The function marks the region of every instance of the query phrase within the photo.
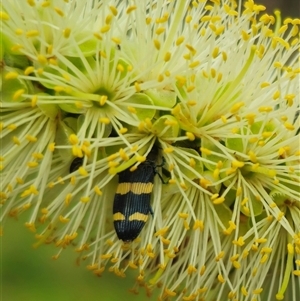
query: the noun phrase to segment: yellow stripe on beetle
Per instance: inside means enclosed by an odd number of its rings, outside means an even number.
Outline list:
[[[128,182],[123,182],[125,183],[119,183],[118,187],[117,188],[116,194],[119,194],[124,195],[130,192],[131,192],[138,195],[143,194],[149,194],[152,192],[153,188],[153,183],[149,182],[148,183],[136,182],[132,183]]]
[[[114,221],[120,221],[121,219],[121,221],[126,219],[125,216],[126,215],[121,214],[123,213],[118,212],[114,214],[113,213],[113,217]]]
[[[130,215],[128,220],[131,221],[141,221],[146,222],[148,218],[148,215],[143,214],[138,212],[133,213],[135,214]]]

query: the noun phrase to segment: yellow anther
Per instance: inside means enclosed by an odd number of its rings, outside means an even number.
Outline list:
[[[10,19],[9,15],[3,11],[0,11],[0,20],[7,21]]]
[[[246,164],[244,162],[235,160],[234,162],[233,160],[231,164],[233,168],[240,168],[244,166]]]
[[[189,275],[193,273],[197,272],[197,270],[195,266],[189,265],[187,271],[187,272]]]
[[[164,61],[167,62],[171,59],[171,53],[170,52],[166,52],[165,56],[164,57]]]
[[[212,183],[210,181],[204,178],[201,178],[199,181],[199,183],[201,186],[202,187],[205,189],[207,189],[207,187]]]
[[[230,112],[234,114],[235,113],[237,113],[240,109],[242,107],[245,105],[244,102],[239,102],[235,104],[234,104],[231,109]]]
[[[261,259],[260,262],[262,264],[266,262],[269,257],[267,254],[264,254]]]
[[[65,198],[65,204],[68,206],[69,205],[71,201],[72,195],[71,193],[68,193]]]
[[[164,75],[163,74],[159,74],[157,78],[157,79],[158,82],[162,82],[164,79]]]
[[[175,120],[171,119],[166,119],[164,123],[165,125],[174,126],[178,124],[179,123]]]
[[[227,123],[228,120],[227,120],[226,116],[222,115],[220,118],[224,124]]]
[[[50,143],[48,147],[48,149],[52,152],[54,152],[55,148],[55,143],[53,142],[54,143]]]
[[[256,163],[257,162],[257,158],[255,153],[253,151],[249,151],[249,153],[248,154],[251,161],[251,162]]]
[[[176,42],[176,46],[178,46],[183,43],[184,39],[184,36],[181,36],[177,38]]]
[[[216,58],[219,54],[219,47],[215,47],[213,50],[212,55],[213,58]]]
[[[215,260],[218,261],[220,261],[223,257],[224,259],[225,254],[225,253],[226,252],[222,251],[216,256]]]
[[[106,117],[101,117],[100,119],[99,117],[99,122],[105,124],[110,124],[110,119]]]
[[[266,112],[267,113],[273,111],[273,108],[269,106],[262,106],[259,108],[259,112]]]
[[[245,41],[249,40],[250,36],[246,31],[242,30],[242,32],[241,32],[243,40]]]
[[[211,151],[209,149],[202,147],[201,146],[200,150],[203,154],[210,155],[211,153]]]
[[[201,220],[195,220],[194,227],[193,225],[193,230],[195,230],[199,229],[201,231],[205,230],[204,229],[204,222]]]
[[[66,218],[61,215],[59,216],[59,220],[61,223],[65,223],[69,222],[70,219],[68,218]]]
[[[39,35],[39,31],[37,30],[30,30],[26,32],[26,37],[31,38],[31,37],[35,37]]]
[[[166,287],[164,291],[166,295],[172,297],[176,296],[176,292],[173,291],[167,288]]]
[[[5,79],[7,80],[12,79],[16,79],[19,75],[19,73],[12,71],[10,72],[9,72],[5,75]]]
[[[239,237],[238,240],[233,240],[232,243],[239,246],[243,246],[245,243],[243,237]]]
[[[109,6],[110,11],[112,12],[114,16],[117,16],[118,12],[117,8],[113,6]]]
[[[77,136],[75,134],[71,134],[69,137],[69,142],[73,145],[74,145],[78,144],[79,140]]]
[[[37,141],[37,137],[30,135],[26,135],[26,139],[30,142],[36,142]]]
[[[200,65],[200,61],[198,60],[196,61],[195,61],[189,64],[189,68],[194,68]]]
[[[263,243],[267,242],[267,239],[265,238],[257,238],[259,239],[255,239],[255,242],[260,244]]]
[[[242,266],[241,265],[238,261],[233,261],[232,264],[234,267],[234,268],[238,269]]]
[[[196,165],[196,160],[195,162],[194,158],[190,158],[189,163],[189,164],[191,167],[195,167]]]
[[[96,186],[94,187],[94,191],[97,195],[101,196],[103,194],[101,190],[100,190],[98,186]]]
[[[252,113],[247,114],[245,117],[248,121],[248,124],[251,125],[253,124],[255,120],[256,114]]]
[[[7,125],[7,129],[11,130],[12,131],[16,129],[17,129],[17,125],[15,124],[9,124],[11,125]]]
[[[137,6],[133,5],[129,7],[128,7],[126,11],[127,14],[129,14],[133,11],[137,9]]]
[[[212,202],[213,201],[219,197],[219,195],[217,192],[215,195],[214,193],[211,197]]]
[[[120,134],[124,134],[129,130],[127,128],[123,127],[124,128],[120,128],[119,132]]]
[[[241,291],[244,296],[248,296],[248,292],[244,286],[242,286],[241,289]]]
[[[156,29],[155,33],[158,35],[163,34],[161,33],[165,32],[165,28],[164,27],[160,27]]]
[[[279,90],[277,90],[273,95],[273,100],[277,100],[280,96],[280,94],[281,94]]]
[[[287,130],[291,130],[291,131],[295,129],[295,126],[292,124],[288,122],[285,122],[284,125]]]
[[[159,40],[155,39],[153,41],[154,45],[157,50],[160,50],[161,45],[160,44]]]
[[[162,228],[155,233],[155,236],[163,236],[167,233],[168,229],[168,227],[164,227],[166,228]]]
[[[195,139],[195,135],[191,132],[186,132],[186,135],[190,141],[194,141]]]
[[[220,197],[216,198],[214,201],[213,199],[213,204],[217,204],[215,205],[221,204],[225,201],[225,197]]]
[[[79,174],[83,176],[87,176],[88,174],[88,173],[84,167],[82,165],[80,168],[79,166],[78,172],[79,170]]]
[[[30,168],[34,168],[38,166],[38,162],[34,162],[30,161],[32,162],[27,162],[27,166]]]
[[[13,95],[13,100],[16,100],[20,97],[25,93],[25,89],[20,89],[16,91]]]
[[[178,215],[179,217],[184,219],[188,218],[189,214],[187,213],[179,213]]]
[[[263,247],[261,251],[261,254],[267,253],[271,253],[273,249],[269,247]]]
[[[137,161],[141,163],[146,161],[146,157],[145,156],[137,155],[136,156]]]
[[[38,153],[36,152],[32,154],[32,157],[38,160],[40,160],[44,157],[42,153]]]
[[[123,65],[122,64],[118,64],[116,68],[117,68],[118,71],[122,73],[123,71],[124,73],[124,69],[125,70]]]
[[[31,232],[36,232],[36,228],[34,223],[32,223],[26,222],[25,225]]]
[[[105,33],[109,31],[111,27],[109,26],[111,25],[103,25],[105,26],[101,27],[100,31],[101,33]]]
[[[80,200],[82,203],[86,203],[90,201],[90,197],[86,196],[85,197],[81,197]]]
[[[191,85],[187,87],[187,92],[189,92],[193,91],[196,87],[193,85]],[[194,101],[188,101],[186,102],[188,103],[186,104],[191,105],[190,103],[192,102],[193,103],[194,102],[196,105],[196,102]]]
[[[294,255],[294,246],[290,243],[288,243],[287,248],[289,254]]]
[[[218,279],[220,283],[225,283],[225,280],[221,274],[218,274],[217,279]]]
[[[175,150],[171,147],[166,147],[168,148],[164,148],[163,151],[166,153],[171,153]]]
[[[253,290],[253,294],[260,294],[263,290],[263,288],[260,288]]]

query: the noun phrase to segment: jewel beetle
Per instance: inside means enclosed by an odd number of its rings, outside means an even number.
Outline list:
[[[149,213],[152,213],[150,203],[154,180],[154,177],[156,173],[156,159],[158,155],[158,149],[154,146],[148,155],[145,161],[138,165],[137,169],[131,172],[129,168],[119,173],[119,181],[114,199],[113,208],[113,215],[115,231],[119,239],[123,240],[125,242],[131,242],[139,235],[147,220]]]

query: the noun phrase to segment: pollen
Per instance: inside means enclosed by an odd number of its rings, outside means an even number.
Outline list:
[[[34,168],[38,166],[39,165],[38,162],[30,161],[31,162],[27,162],[27,167],[32,168]]]
[[[171,119],[166,119],[164,123],[166,125],[173,126],[175,126],[179,123],[175,120]]]
[[[184,36],[182,36],[178,37],[178,39],[176,41],[176,46],[178,46],[183,43],[184,39],[185,39]]]
[[[95,186],[94,189],[95,193],[100,196],[103,194],[103,193],[98,186]]]
[[[225,201],[225,197],[219,197],[213,200],[213,204],[217,204],[215,205],[221,204]]]
[[[53,142],[54,143],[50,143],[48,147],[48,149],[52,152],[54,152],[55,148],[55,143]]]
[[[20,89],[16,91],[13,95],[13,100],[17,100],[18,99],[25,93],[25,89]]]
[[[100,30],[101,33],[105,33],[109,31],[111,27],[109,26],[111,25],[104,25]]]
[[[65,204],[68,206],[69,205],[71,201],[72,195],[71,193],[68,193],[65,198]]]
[[[121,134],[125,134],[128,130],[128,129],[124,127],[120,129],[119,132]]]
[[[88,175],[88,173],[82,165],[81,168],[80,166],[78,170],[80,174],[80,175],[84,176],[84,177]]]
[[[26,139],[30,142],[36,142],[37,141],[37,137],[30,135],[26,135]]]
[[[171,147],[166,147],[168,148],[164,148],[163,151],[166,153],[171,153],[175,150]]]
[[[225,283],[225,281],[224,277],[220,274],[218,274],[217,278],[220,283]]]
[[[133,5],[129,7],[128,7],[126,11],[127,14],[129,14],[138,8],[136,7],[138,6]]]
[[[73,145],[74,145],[78,144],[79,140],[77,136],[75,134],[71,134],[69,137],[69,142]]]
[[[110,119],[106,117],[101,117],[100,119],[99,117],[99,122],[105,124],[110,124]]]
[[[273,108],[269,106],[262,106],[259,108],[259,112],[263,112],[268,113],[274,110],[273,109]]]
[[[208,149],[203,147],[201,147],[200,150],[201,152],[207,155],[211,155],[212,152]]]
[[[244,102],[239,102],[235,104],[234,104],[231,109],[230,112],[234,114],[238,112],[240,109],[241,108],[245,105]]]
[[[251,161],[251,162],[256,163],[257,162],[257,158],[255,153],[253,151],[249,151],[249,153],[248,154]]]
[[[240,161],[236,161],[238,160],[234,161],[231,163],[233,168],[240,168],[244,166],[246,164],[244,162]]]
[[[86,196],[82,197],[81,196],[80,201],[83,203],[88,203],[90,201],[90,197]]]
[[[245,243],[243,237],[239,237],[238,240],[233,240],[232,243],[238,246],[243,246]]]
[[[285,122],[284,125],[287,130],[289,130],[293,131],[295,128],[295,126],[288,122]]]
[[[0,11],[0,19],[4,21],[8,21],[10,18],[8,14],[3,11]]]

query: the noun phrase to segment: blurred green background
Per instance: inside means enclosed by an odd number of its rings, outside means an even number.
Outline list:
[[[59,250],[53,246],[44,245],[36,249],[32,248],[33,243],[36,242],[31,232],[24,228],[25,219],[21,217],[19,220],[8,219],[5,225],[3,237],[1,239],[1,267],[0,290],[0,301],[18,301],[22,300],[31,301],[76,301],[80,300],[99,301],[119,301],[130,300],[137,301],[152,300],[145,296],[144,290],[141,290],[139,295],[134,295],[127,290],[132,287],[134,282],[133,276],[127,275],[126,279],[120,278],[108,272],[100,277],[95,276],[92,272],[87,270],[84,263],[79,266],[76,263],[77,253],[71,248],[63,251],[61,255],[56,261],[51,258]]]
[[[133,283],[133,277],[127,276],[124,280],[108,273],[99,278],[95,276],[85,268],[83,263],[79,268],[76,264],[76,258],[77,254],[72,250],[65,250],[57,261],[50,258],[57,251],[54,247],[46,246],[42,246],[36,250],[31,247],[34,242],[33,234],[25,229],[24,224],[24,220],[20,219],[19,221],[8,219],[5,224],[4,235],[1,239],[0,251],[1,259],[0,266],[1,272],[0,277],[0,301],[17,301],[21,300],[32,301],[75,301],[79,300],[100,301],[118,301],[131,300],[135,301],[144,300],[156,300],[157,297],[147,298],[141,289],[140,295],[136,296],[128,292],[128,288],[131,288]],[[272,13],[274,9],[280,9],[284,17],[300,17],[299,0],[264,0],[255,2],[267,5],[268,13]]]

